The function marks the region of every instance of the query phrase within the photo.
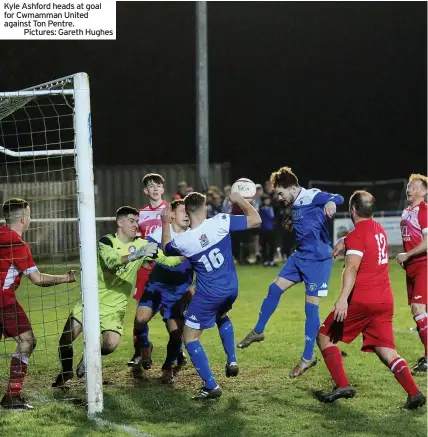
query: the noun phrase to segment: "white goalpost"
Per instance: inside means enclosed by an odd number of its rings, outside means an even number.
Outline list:
[[[97,273],[97,250],[94,187],[89,79],[85,72],[70,76],[19,91],[0,93],[0,193],[2,202],[11,197],[21,197],[29,201],[32,211],[32,224],[28,233],[22,236],[30,244],[36,264],[41,263],[44,271],[67,268],[78,260],[80,271],[80,293],[83,304],[83,344],[86,369],[86,397],[88,412],[91,416],[103,410],[103,403]],[[51,381],[60,367],[56,350],[62,330],[61,321],[65,321],[71,308],[79,298],[77,288],[70,285],[37,290],[27,284],[27,290],[23,282],[18,290],[18,297],[28,314],[39,343],[35,351],[43,355],[45,366],[51,374],[43,376]],[[5,358],[10,358],[11,346],[5,345]],[[29,373],[38,369],[31,359]],[[24,389],[31,385],[32,379],[25,382]]]

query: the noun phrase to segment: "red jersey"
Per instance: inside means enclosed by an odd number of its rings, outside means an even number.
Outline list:
[[[355,226],[355,229],[348,233],[345,239],[345,255],[357,255],[362,257],[351,298],[352,302],[371,303],[380,303],[393,301],[393,296],[390,281],[388,267],[388,245],[387,236],[383,228],[379,223],[372,219],[360,220]]]
[[[32,272],[37,270],[29,247],[22,239],[19,234],[7,226],[0,226],[0,307],[11,305],[16,303],[15,293],[21,281],[22,275],[28,275]]]
[[[153,208],[150,203],[144,206],[138,210],[139,220],[139,232],[136,234],[144,238],[154,232],[157,228],[162,226],[161,213],[164,208],[169,205],[168,202],[163,201],[157,208]]]
[[[423,234],[428,233],[427,216],[427,204],[423,200],[421,203],[413,207],[408,207],[403,211],[400,224],[404,249],[405,253],[409,251],[420,244],[423,240]],[[414,262],[427,261],[427,253],[423,253],[411,258],[406,262],[406,266],[413,264]]]

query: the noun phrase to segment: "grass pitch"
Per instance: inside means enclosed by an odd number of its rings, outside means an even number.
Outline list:
[[[350,380],[359,393],[353,400],[341,400],[333,405],[320,404],[312,395],[313,390],[333,388],[330,378],[323,361],[299,378],[290,381],[287,374],[302,354],[304,343],[304,288],[298,285],[283,295],[280,305],[267,326],[265,341],[236,352],[241,372],[237,378],[226,379],[224,373],[225,357],[216,328],[205,332],[201,339],[216,377],[223,390],[223,396],[217,401],[199,404],[189,399],[202,384],[191,364],[179,374],[173,388],[160,384],[161,366],[164,360],[167,335],[159,316],[150,323],[150,337],[155,347],[153,355],[154,365],[146,382],[133,382],[126,363],[132,354],[132,330],[135,302],[130,301],[122,342],[116,352],[103,359],[103,369],[105,409],[101,416],[104,420],[129,427],[118,429],[101,426],[87,419],[84,404],[84,382],[73,380],[70,391],[64,394],[53,392],[49,387],[59,368],[56,347],[67,314],[79,296],[78,288],[39,289],[23,281],[18,298],[29,312],[38,341],[24,387],[24,395],[37,408],[33,411],[20,413],[0,410],[0,436],[15,437],[65,436],[63,437],[148,435],[156,437],[281,437],[285,436],[314,437],[350,436],[357,437],[393,436],[398,437],[421,437],[427,435],[426,407],[412,412],[399,409],[406,399],[406,394],[390,372],[374,355],[360,352],[361,340],[340,347],[350,355],[345,360],[345,366]],[[234,324],[236,342],[242,339],[255,324],[260,306],[269,285],[280,268],[239,267],[240,295],[230,314]],[[395,298],[396,348],[411,366],[421,356],[423,349],[416,332],[410,330],[414,324],[407,306],[404,273],[395,263],[391,263],[390,269]],[[329,297],[324,299],[321,306],[321,319],[328,314],[339,292],[342,262],[335,262],[329,289]],[[10,340],[0,344],[0,377],[6,386],[10,354],[15,348]],[[75,347],[75,366],[82,355],[81,340]],[[426,379],[418,376],[417,381],[426,394]]]

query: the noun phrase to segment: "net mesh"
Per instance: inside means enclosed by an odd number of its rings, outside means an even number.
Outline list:
[[[0,198],[3,202],[13,197],[24,198],[30,202],[31,212],[31,222],[29,231],[23,234],[23,239],[29,244],[36,264],[42,273],[61,274],[79,267],[79,249],[76,189],[76,174],[73,155],[65,154],[75,149],[74,110],[73,93],[65,94],[60,92],[73,89],[73,77],[52,82],[32,89],[36,92],[32,95],[27,92],[22,96],[0,96],[0,146],[13,153],[0,153]],[[24,277],[15,295],[27,313],[37,340],[37,345],[30,359],[29,372],[24,384],[23,395],[34,403],[50,400],[54,397],[61,399],[71,399],[71,395],[51,389],[51,383],[60,370],[57,348],[64,325],[71,309],[80,299],[79,282],[42,288],[34,285]],[[11,355],[17,348],[14,338],[3,338],[0,351],[0,381],[4,389],[7,385]],[[75,356],[80,359],[82,349],[81,341],[76,341]],[[52,94],[44,95],[36,91],[51,90]],[[15,152],[25,153],[29,156],[13,156]],[[72,390],[74,398],[80,395],[79,390]],[[84,399],[84,385],[81,384],[81,398]]]
[[[317,188],[324,191],[341,194],[345,199],[344,204],[338,207],[338,213],[347,213],[348,209],[348,201],[352,194],[356,190],[365,190],[370,192],[376,199],[376,209],[380,215],[387,213],[396,214],[402,210],[406,205],[406,189],[407,179],[392,179],[394,180],[376,181],[348,182],[320,181],[316,180],[310,181],[309,188]]]

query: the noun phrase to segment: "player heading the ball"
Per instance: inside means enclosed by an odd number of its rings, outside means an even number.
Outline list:
[[[245,348],[254,342],[264,341],[264,328],[278,305],[282,294],[297,283],[304,282],[306,290],[305,312],[306,316],[305,327],[305,345],[302,357],[289,374],[290,378],[298,377],[317,363],[314,351],[316,336],[320,325],[319,306],[321,298],[328,295],[328,285],[332,267],[332,247],[328,229],[328,220],[335,214],[337,205],[341,205],[344,200],[341,195],[323,192],[318,189],[306,189],[300,186],[297,177],[289,167],[283,167],[271,174],[270,181],[279,199],[287,206],[292,206],[292,219],[296,237],[297,249],[287,260],[278,276],[269,287],[268,293],[261,307],[258,321],[254,329],[238,344],[238,348]]]

